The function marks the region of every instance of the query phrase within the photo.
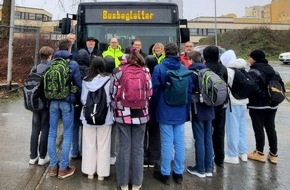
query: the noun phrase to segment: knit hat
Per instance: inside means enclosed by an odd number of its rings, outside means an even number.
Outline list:
[[[255,60],[257,62],[262,61],[260,60],[265,60],[265,53],[261,50],[255,50],[251,52],[249,56]]]
[[[219,59],[219,51],[218,47],[214,46],[215,45],[211,45],[207,47],[206,47],[203,52],[203,55],[206,62],[217,62]]]

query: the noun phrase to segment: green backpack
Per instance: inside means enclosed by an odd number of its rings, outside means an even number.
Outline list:
[[[71,91],[71,85],[69,81],[69,77],[70,71],[69,64],[70,60],[68,59],[56,58],[51,61],[51,64],[49,68],[45,73],[44,76],[44,87],[45,97],[49,99],[63,99],[67,97]]]
[[[165,102],[169,105],[173,106],[177,106],[184,105],[188,103],[188,86],[191,75],[193,75],[192,71],[180,68],[180,69],[175,70],[167,69],[166,74],[166,84],[164,92],[164,96]]]

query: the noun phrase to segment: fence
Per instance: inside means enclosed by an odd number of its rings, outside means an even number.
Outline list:
[[[56,50],[58,41],[66,36],[59,33],[51,32],[46,32],[42,31],[38,28],[26,27],[13,27],[13,38],[11,39],[3,38],[3,33],[11,28],[0,24],[0,31],[3,31],[0,35],[0,83],[5,83],[5,79],[7,82],[7,87],[10,88],[12,82],[22,83],[23,81],[29,73],[33,65],[38,63],[38,52],[40,47],[45,46],[49,46]]]

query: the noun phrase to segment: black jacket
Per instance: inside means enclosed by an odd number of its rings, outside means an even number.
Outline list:
[[[269,65],[267,60],[264,60],[258,63],[254,63],[250,68],[249,73],[251,77],[252,77],[255,83],[255,87],[249,98],[248,108],[266,109],[269,108],[277,106],[275,105],[276,106],[270,104],[269,100],[269,96],[267,90],[267,84],[268,84],[271,77],[275,75],[275,71],[272,66]],[[280,79],[282,81],[281,76]]]

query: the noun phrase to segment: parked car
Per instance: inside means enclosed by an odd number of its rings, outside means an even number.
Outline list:
[[[279,56],[279,61],[284,62],[282,63],[286,64],[290,63],[290,52],[284,52],[286,53],[281,53]]]
[[[194,50],[199,52],[200,54],[201,52],[202,58],[203,60],[203,50],[210,45],[198,45],[200,46],[196,46],[195,45]],[[220,47],[222,46],[217,46],[219,49],[219,58],[226,50],[227,49]]]

